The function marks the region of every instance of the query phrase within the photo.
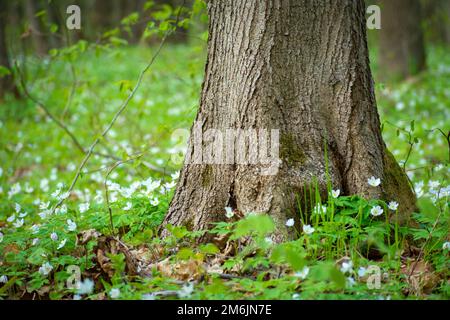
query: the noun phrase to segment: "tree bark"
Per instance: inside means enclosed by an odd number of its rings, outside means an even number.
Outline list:
[[[282,162],[277,173],[273,175],[261,175],[264,165],[238,163],[218,165],[205,163],[193,164],[191,160],[196,158],[194,134],[191,135],[185,161],[175,193],[164,224],[184,225],[193,230],[208,229],[212,222],[224,221],[226,205],[244,213],[269,213],[278,225],[276,241],[290,237],[284,223],[289,218],[298,218],[298,202],[307,212],[312,210],[305,192],[316,180],[323,199],[327,197],[327,181],[346,195],[357,194],[371,198],[378,198],[399,201],[403,219],[413,209],[415,200],[405,175],[386,148],[381,136],[366,41],[364,0],[313,1],[309,0],[237,0],[233,1],[208,1],[208,11],[210,19],[207,60],[199,110],[196,119],[203,133],[210,129],[279,129],[279,154]],[[367,181],[371,175],[383,179],[379,187],[370,187]],[[202,147],[208,148],[208,142],[203,141]]]
[[[9,10],[7,2],[4,0],[0,0],[0,65],[7,68],[11,71],[11,63],[10,65],[8,50],[6,36],[6,28],[7,18]],[[15,84],[14,79],[12,74],[0,77],[0,102],[2,101],[6,93],[11,93],[17,98],[19,98],[19,93]]]
[[[425,69],[426,65],[426,57],[423,32],[421,22],[421,6],[419,0],[381,0],[381,19],[380,42],[380,61],[379,65],[382,70],[380,73],[381,77],[384,81],[399,80],[415,75]]]

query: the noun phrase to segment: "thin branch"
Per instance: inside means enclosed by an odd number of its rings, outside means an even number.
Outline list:
[[[138,77],[137,82],[133,89],[130,93],[127,98],[119,108],[111,121],[99,137],[96,138],[89,148],[84,158],[79,166],[77,171],[67,192],[71,193],[83,170],[94,151],[94,149],[102,139],[106,137],[107,134],[111,129],[119,117],[124,111],[135,94],[139,88],[142,82],[144,76],[153,64],[160,52],[166,41],[167,37],[171,34],[170,28],[164,35],[156,51],[151,58],[149,62],[145,67],[140,73]],[[53,212],[66,200],[62,197],[58,202],[53,208]],[[182,7],[184,7],[184,1],[178,12],[175,23],[177,27]]]
[[[156,58],[159,54],[164,44],[169,33],[166,33],[162,39],[155,53],[152,57],[150,61],[146,66],[141,72],[138,78],[137,82],[135,86],[127,98],[123,103],[115,114],[112,120],[104,130],[100,136],[96,138],[89,148],[77,171],[75,176],[73,179],[68,191],[69,193],[73,191],[73,189],[81,174],[83,169],[92,155],[96,146],[107,134],[113,126],[118,118],[123,112],[126,108],[133,97],[139,88],[142,82],[143,77],[145,74],[153,64]],[[61,199],[55,206],[53,211],[63,203],[65,199]]]
[[[51,113],[47,107],[33,96],[32,96],[28,90],[23,76],[18,65],[17,61],[15,61],[15,65],[19,76],[19,81],[25,96],[41,108],[47,116],[61,128],[72,140],[75,145],[81,152],[86,153],[83,147],[74,134],[70,131],[66,125]]]

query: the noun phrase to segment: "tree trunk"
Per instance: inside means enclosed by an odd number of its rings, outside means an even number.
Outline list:
[[[380,42],[380,67],[382,71],[380,74],[383,80],[387,81],[394,80],[401,80],[414,75],[425,69],[426,65],[426,60],[423,31],[421,24],[421,6],[419,0],[381,0],[381,19]]]
[[[277,225],[277,241],[289,237],[285,224],[287,218],[298,218],[298,198],[304,210],[312,211],[304,191],[316,180],[323,199],[327,197],[328,176],[333,187],[347,195],[352,194],[399,201],[403,218],[413,209],[415,201],[405,175],[386,148],[381,136],[379,116],[377,112],[371,73],[369,66],[365,27],[365,9],[363,0],[335,0],[331,1],[289,0],[258,1],[238,0],[234,1],[212,1],[208,2],[209,24],[208,53],[199,111],[191,135],[185,161],[175,193],[164,224],[184,225],[193,230],[207,229],[211,223],[225,220],[225,206],[241,212],[270,213]],[[282,162],[275,174],[264,174],[265,164],[242,164],[236,160],[231,164],[214,165],[206,161],[196,164],[193,159],[198,160],[198,141],[194,138],[196,126],[203,134],[209,129],[258,129],[279,129],[279,155]],[[380,187],[370,187],[367,181],[371,175],[383,179]],[[213,149],[214,155],[238,153],[243,151],[219,148]],[[254,148],[262,147],[263,139],[250,144]],[[211,142],[203,141],[201,146],[207,149]]]
[[[445,45],[450,45],[450,1],[446,0],[423,0],[421,4],[422,4],[424,20],[425,24],[425,42],[428,43],[430,42],[434,44]]]
[[[0,0],[0,65],[7,68],[11,71],[11,65],[9,59],[7,43],[6,36],[6,28],[7,18],[9,10],[6,0]],[[0,76],[0,102],[2,101],[6,93],[10,93],[14,94],[17,99],[19,97],[19,93],[15,84],[12,74],[4,76]]]
[[[40,22],[36,16],[37,12],[36,5],[34,0],[27,0],[25,4],[25,8],[26,14],[30,28],[33,44],[37,54],[40,56],[45,56],[48,51],[48,47],[46,42],[45,35],[42,29]]]

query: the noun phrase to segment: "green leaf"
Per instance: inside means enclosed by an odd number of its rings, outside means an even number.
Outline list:
[[[6,68],[8,67],[2,66],[0,64],[0,77],[3,77],[11,74],[11,73],[10,69]]]
[[[194,257],[195,253],[194,252],[191,248],[181,248],[178,252],[176,256],[178,257],[176,258],[183,260],[187,260],[193,257]]]
[[[299,247],[294,246],[290,243],[282,243],[284,244],[277,245],[272,251],[270,259],[272,261],[279,264],[283,264],[286,263],[290,265],[293,270],[300,270],[307,264],[303,256],[303,253]]]
[[[216,254],[220,252],[220,251],[217,247],[217,246],[211,243],[207,243],[209,244],[201,245],[199,248],[202,253],[207,254]]]
[[[233,233],[232,239],[236,239],[246,235],[254,234],[261,237],[273,231],[275,227],[273,220],[267,215],[251,215],[238,222],[235,229]]]
[[[59,27],[57,27],[59,26],[55,24],[51,24],[50,28],[50,32],[52,33],[56,33],[57,32]]]

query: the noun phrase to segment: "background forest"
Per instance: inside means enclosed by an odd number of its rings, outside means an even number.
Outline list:
[[[160,238],[161,227],[177,183],[187,142],[180,129],[189,130],[197,113],[204,74],[208,34],[208,20],[205,2],[200,0],[133,1],[107,0],[47,0],[0,1],[0,299],[420,299],[449,299],[450,91],[450,0],[401,1],[368,1],[381,7],[381,30],[368,30],[368,44],[383,138],[408,178],[417,198],[417,208],[406,226],[388,218],[398,212],[396,198],[388,202],[344,194],[330,186],[328,198],[323,200],[315,187],[308,189],[314,210],[309,214],[297,212],[302,228],[289,219],[285,224],[299,236],[279,244],[270,237],[276,225],[267,215],[242,214],[225,207],[227,217],[208,231],[192,231],[186,226],[167,226],[168,237]],[[69,30],[66,23],[73,13],[65,11],[72,3],[80,7],[81,29]],[[212,240],[206,243],[197,242],[207,232]],[[395,40],[395,36],[412,38],[411,42]],[[375,176],[369,184],[379,184]]]

